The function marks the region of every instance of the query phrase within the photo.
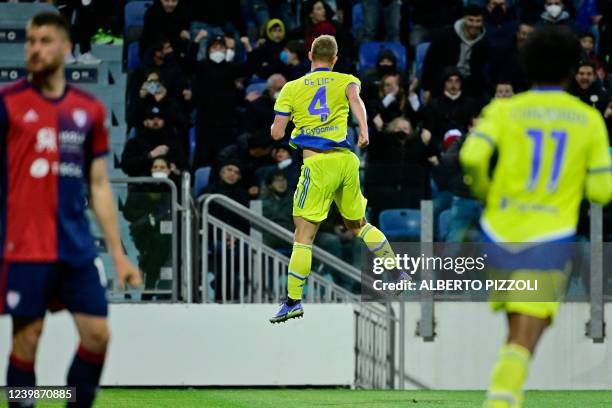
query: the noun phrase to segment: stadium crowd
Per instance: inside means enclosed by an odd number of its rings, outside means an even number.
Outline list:
[[[189,0],[154,0],[144,15],[144,25],[138,40],[140,64],[129,71],[126,95],[127,121],[131,133],[121,156],[121,167],[128,176],[146,176],[158,171],[156,166],[162,163],[170,176],[211,165],[211,181],[205,192],[224,194],[245,205],[251,199],[262,199],[264,215],[291,230],[291,193],[297,184],[301,163],[299,154],[288,145],[290,128],[284,140],[275,144],[268,133],[274,118],[274,104],[284,84],[309,72],[308,50],[314,38],[325,33],[336,37],[340,51],[335,70],[355,74],[362,82],[362,95],[368,111],[371,145],[361,151],[363,188],[369,200],[369,219],[375,224],[382,210],[393,208],[418,208],[421,199],[433,199],[435,220],[447,209],[450,214],[447,231],[436,239],[457,242],[479,239],[478,222],[483,205],[474,199],[464,183],[457,154],[481,110],[492,98],[505,98],[531,88],[518,61],[518,51],[531,32],[539,25],[556,24],[570,26],[579,37],[584,53],[567,91],[600,111],[610,129],[612,125],[612,104],[610,100],[610,55],[612,51],[612,1],[606,0],[275,0],[227,0],[220,2]],[[103,41],[119,41],[116,26],[121,27],[123,5],[121,0],[87,2],[58,0],[66,14],[75,11],[75,33],[82,55],[89,53],[88,35]],[[357,247],[334,212],[323,224],[316,243],[349,262],[358,263]],[[359,64],[362,44],[384,40],[371,69]],[[82,12],[86,7],[102,7],[95,24],[82,23],[93,14]],[[612,240],[612,213],[606,210],[606,240]],[[391,43],[403,45],[406,55],[397,52]],[[588,236],[588,222],[582,222],[581,234]],[[95,63],[98,59],[90,54],[83,63]],[[268,236],[268,245],[284,247]],[[189,143],[195,128],[195,147]]]

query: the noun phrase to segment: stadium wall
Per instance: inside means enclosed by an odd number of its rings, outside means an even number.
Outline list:
[[[137,305],[117,304],[111,306],[111,322],[113,337],[103,378],[103,386],[168,386],[197,385],[204,386],[353,385],[355,372],[355,322],[353,306],[349,304],[307,304],[305,318],[282,325],[271,326],[266,320],[275,309],[275,305]],[[436,338],[434,342],[425,342],[414,333],[421,312],[417,303],[406,303],[406,388],[419,388],[418,384],[434,389],[485,389],[490,370],[506,332],[503,315],[493,315],[485,303],[453,303],[436,303]],[[589,304],[562,304],[555,326],[544,336],[531,369],[527,388],[532,389],[609,389],[612,382],[612,325],[607,325],[606,342],[594,345],[584,334],[589,314]],[[44,385],[63,384],[68,364],[77,345],[76,332],[67,312],[47,317],[37,365],[38,379]],[[4,316],[0,321],[0,356],[8,356],[10,323]],[[6,358],[0,357],[0,373],[6,370]],[[612,304],[606,304],[606,316],[612,316]],[[4,385],[4,375],[0,374],[0,385]]]

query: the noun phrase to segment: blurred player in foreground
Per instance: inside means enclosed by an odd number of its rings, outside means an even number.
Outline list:
[[[304,162],[293,202],[293,213],[295,226],[294,245],[289,264],[288,281],[288,297],[277,313],[270,321],[275,324],[304,314],[301,302],[303,287],[311,269],[312,255],[312,244],[320,224],[327,216],[332,200],[336,203],[348,230],[361,239],[376,257],[395,257],[392,248],[383,233],[364,219],[367,201],[361,193],[359,178],[359,158],[349,150],[350,146],[347,137],[349,105],[358,122],[360,131],[358,145],[363,148],[369,144],[366,110],[360,95],[360,80],[351,75],[333,72],[332,69],[337,60],[337,44],[334,36],[322,35],[313,42],[309,56],[312,71],[300,78],[288,83],[283,87],[275,105],[275,119],[271,129],[272,137],[276,140],[283,139],[289,119],[293,120],[295,127],[291,137],[291,145],[303,149]],[[407,279],[408,275],[402,272],[399,279]]]
[[[109,336],[107,320],[106,279],[101,260],[97,256],[85,212],[87,186],[90,206],[95,214],[113,258],[119,284],[141,285],[140,271],[128,261],[122,251],[110,183],[107,177],[104,157],[108,149],[108,135],[104,125],[104,108],[94,97],[66,83],[63,63],[71,48],[68,23],[63,17],[50,13],[42,13],[33,17],[27,25],[25,54],[28,77],[0,90],[0,312],[12,315],[13,341],[7,375],[7,387],[34,387],[36,383],[34,369],[36,353],[46,311],[67,308],[73,316],[80,338],[80,344],[67,376],[67,386],[76,387],[76,402],[68,406],[89,407],[93,404],[103,365]],[[33,406],[34,401],[13,404],[20,407]]]
[[[475,194],[487,202],[481,221],[481,226],[488,240],[497,243],[534,243],[531,248],[541,244],[572,242],[575,236],[579,213],[579,207],[583,194],[594,203],[606,204],[612,197],[612,167],[605,124],[599,112],[563,91],[580,57],[580,45],[574,34],[566,27],[547,26],[537,29],[527,40],[521,51],[521,58],[525,71],[535,85],[532,90],[505,100],[496,100],[484,109],[482,117],[462,148],[460,156],[467,180]],[[552,321],[559,307],[559,301],[522,302],[511,301],[494,302],[493,306],[507,313],[509,329],[507,341],[502,347],[491,377],[491,381],[484,407],[491,408],[522,407],[522,390],[534,350],[543,332]],[[489,177],[489,162],[494,152],[499,155],[492,178]]]

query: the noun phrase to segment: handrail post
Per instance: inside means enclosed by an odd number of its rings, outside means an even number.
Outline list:
[[[182,179],[181,187],[182,199],[182,227],[181,236],[182,260],[181,264],[182,276],[183,299],[188,303],[192,303],[192,231],[191,196],[191,177],[189,172],[182,172]]]
[[[603,267],[603,212],[601,206],[591,203],[590,206],[590,245],[591,249],[590,268],[590,319],[587,325],[587,335],[591,338],[594,343],[600,343],[604,341],[605,333],[604,310],[603,294],[604,290]]]
[[[418,323],[417,331],[424,341],[433,341],[435,335],[434,328],[434,298],[433,291],[421,291],[421,317]],[[433,204],[431,200],[423,200],[421,203],[421,244],[425,247],[422,253],[426,256],[431,255],[433,244],[433,230],[434,226],[433,213]],[[433,271],[429,270],[423,270],[421,276],[423,280],[433,280]]]
[[[253,273],[253,278],[254,298],[256,303],[262,303],[263,295],[264,284],[266,280],[263,275],[261,245],[257,245],[252,267]],[[262,200],[251,200],[249,208],[257,215],[262,215]],[[253,240],[260,243],[263,241],[261,232],[251,226],[250,231],[250,235]]]

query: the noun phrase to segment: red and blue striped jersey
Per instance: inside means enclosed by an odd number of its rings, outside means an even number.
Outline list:
[[[0,259],[6,262],[54,262],[59,260],[74,263],[83,262],[96,256],[94,242],[85,213],[87,198],[87,184],[92,160],[108,152],[108,133],[104,125],[105,112],[102,104],[91,95],[68,84],[63,95],[57,99],[46,98],[28,80],[21,80],[0,91]]]

